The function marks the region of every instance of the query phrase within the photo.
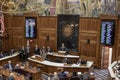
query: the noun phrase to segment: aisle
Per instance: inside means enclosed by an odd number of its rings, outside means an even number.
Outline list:
[[[95,69],[94,72],[95,76],[97,79],[98,80],[110,80],[110,75],[108,69]]]

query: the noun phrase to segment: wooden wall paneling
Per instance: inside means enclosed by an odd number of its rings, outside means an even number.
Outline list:
[[[47,46],[49,42],[47,41],[48,31],[39,31],[39,36],[38,34],[39,38],[39,43],[38,41],[39,47],[45,46],[46,47]]]
[[[120,34],[120,18],[118,21],[118,28],[116,32],[118,33],[116,34]]]
[[[56,30],[57,22],[57,18],[55,17],[47,17],[43,16],[45,17],[41,16],[38,18],[38,25],[40,30]]]
[[[56,48],[56,40],[57,42],[56,37],[56,32],[54,31],[40,31],[39,34],[39,45],[40,47],[45,46],[45,47],[50,46],[55,52]],[[48,37],[49,37],[49,38],[48,39]]]
[[[99,31],[98,27],[99,23],[99,19],[97,18],[80,18],[80,32],[91,33],[98,33],[98,29]]]
[[[100,27],[99,24],[99,19],[97,18],[91,18],[90,25],[90,29],[88,31],[90,30],[92,34],[93,33],[94,33],[98,34],[99,32]],[[88,27],[89,27],[89,26],[88,25]]]
[[[90,23],[90,19],[84,18],[80,18],[80,23],[79,21],[80,25],[80,29],[79,27],[80,31],[81,32],[87,32],[88,24],[90,24],[89,21]]]
[[[10,34],[11,32],[10,37],[10,39],[11,43],[10,41],[11,47],[12,48],[19,49],[23,46],[25,46],[25,40],[23,30],[10,30]]]
[[[24,29],[25,27],[25,20],[24,16],[12,16],[11,19],[11,29]]]
[[[49,33],[49,44],[48,44],[52,49],[53,51],[57,51],[57,32],[55,31],[49,31],[48,35]]]
[[[117,43],[116,56],[116,60],[119,56],[120,58],[120,35],[118,35],[117,39]]]

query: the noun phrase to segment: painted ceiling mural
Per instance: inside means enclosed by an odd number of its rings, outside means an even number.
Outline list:
[[[40,14],[40,16],[56,16],[58,14],[77,14],[81,16],[82,17],[99,17],[100,14],[119,14],[120,12],[120,0],[10,0],[15,2],[13,3],[17,3],[17,6],[16,11],[32,10],[34,11],[32,12],[36,12]],[[0,0],[0,2],[1,4],[6,1],[9,1],[7,0]]]

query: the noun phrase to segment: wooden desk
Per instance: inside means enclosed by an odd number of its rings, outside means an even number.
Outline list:
[[[39,80],[40,78],[40,71],[38,71],[36,67],[28,68],[30,67],[23,67],[19,69],[18,69],[13,70],[18,73],[22,74],[26,76],[28,73],[32,76],[32,80]]]
[[[61,63],[65,58],[69,59],[72,63],[76,63],[79,59],[79,56],[73,55],[65,55],[61,53],[62,54],[58,53],[52,52],[51,53],[47,53],[47,55],[48,59],[49,59],[53,62],[55,62],[57,58],[58,59],[59,59]]]
[[[88,61],[86,65],[81,65],[71,64],[67,65],[69,64],[60,63],[52,62],[45,60],[41,59],[41,56],[37,55],[35,55],[33,59],[33,57],[28,58],[30,64],[36,66],[41,65],[42,66],[41,69],[42,70],[47,73],[55,73],[53,72],[58,71],[58,68],[62,68],[67,71],[74,72],[72,71],[82,72],[89,71],[89,68],[92,66],[93,62],[89,61]]]
[[[10,71],[9,70],[1,69],[0,72],[0,74],[4,75],[7,79],[10,75]],[[25,80],[23,75],[16,75],[18,74],[14,72],[14,74],[13,75],[15,80]]]
[[[13,55],[4,57],[5,58],[0,58],[0,66],[2,66],[6,64],[7,62],[8,64],[8,60],[9,61],[13,62],[11,63],[15,65],[19,60],[19,52],[14,53]]]

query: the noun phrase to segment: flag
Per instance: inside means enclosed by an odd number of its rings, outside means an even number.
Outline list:
[[[4,15],[2,14],[1,13],[0,18],[1,30],[0,31],[3,36],[4,31],[5,33],[4,21]]]

